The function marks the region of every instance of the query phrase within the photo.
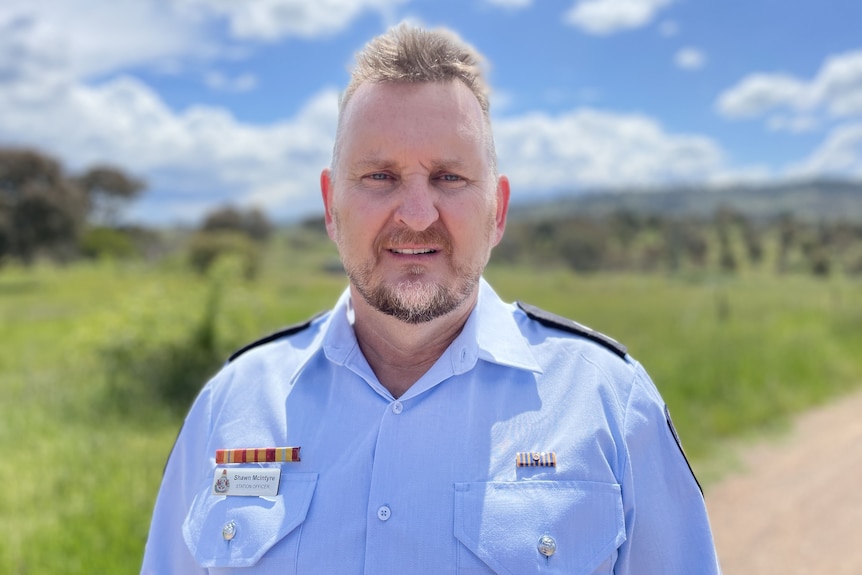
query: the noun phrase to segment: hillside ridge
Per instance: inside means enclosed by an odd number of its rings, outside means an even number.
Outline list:
[[[569,194],[529,201],[525,199],[530,193],[519,194],[522,198],[514,198],[510,211],[510,219],[552,219],[574,215],[602,216],[622,210],[638,213],[680,217],[708,217],[724,206],[756,219],[771,219],[787,214],[804,221],[835,221],[862,222],[862,182],[843,180],[817,180],[758,185],[733,185],[716,188],[692,186],[649,189],[623,189],[585,192],[574,195]]]

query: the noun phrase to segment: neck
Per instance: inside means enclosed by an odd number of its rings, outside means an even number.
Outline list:
[[[430,321],[419,324],[409,324],[373,309],[351,286],[351,294],[355,315],[354,330],[361,350],[381,384],[396,398],[402,395],[435,363],[461,331],[477,300],[476,292],[456,309],[445,315]]]

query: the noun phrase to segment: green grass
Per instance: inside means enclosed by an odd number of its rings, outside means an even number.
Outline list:
[[[5,448],[4,488],[0,493],[0,573],[14,575],[52,573],[137,573],[162,468],[178,429],[185,406],[163,406],[153,400],[123,411],[111,398],[108,351],[119,346],[146,351],[184,341],[203,317],[214,280],[224,287],[216,320],[217,348],[224,353],[260,335],[329,307],[346,284],[342,275],[322,270],[335,257],[332,247],[280,241],[268,252],[261,277],[249,284],[228,264],[215,271],[215,279],[195,276],[178,261],[157,264],[82,264],[64,268],[0,268],[0,442]],[[578,320],[621,340],[650,373],[669,404],[686,447],[697,466],[710,460],[724,441],[780,426],[790,415],[862,383],[862,304],[858,281],[765,276],[677,278],[656,276],[604,275],[581,277],[563,271],[492,267],[486,275],[504,299],[521,299]]]

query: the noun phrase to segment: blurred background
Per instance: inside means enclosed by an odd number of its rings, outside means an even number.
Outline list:
[[[524,300],[590,325],[622,341],[648,369],[665,397],[707,497],[731,475],[746,471],[739,448],[759,438],[786,434],[796,416],[862,387],[862,72],[862,6],[855,0],[725,0],[717,3],[683,0],[4,0],[0,6],[0,439],[8,469],[0,500],[0,573],[137,573],[162,468],[190,401],[234,348],[331,306],[347,282],[324,230],[317,178],[330,160],[340,93],[355,53],[368,39],[400,21],[454,30],[487,56],[499,166],[512,182],[513,202],[506,234],[486,274],[504,298]]]

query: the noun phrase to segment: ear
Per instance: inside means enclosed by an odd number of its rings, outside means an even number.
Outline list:
[[[328,168],[322,170],[320,177],[320,184],[321,192],[325,213],[325,223],[328,235],[334,242],[335,238],[335,224],[332,216],[333,196],[333,187],[330,170]]]
[[[497,183],[496,196],[496,215],[495,220],[496,224],[495,231],[496,235],[492,245],[496,246],[502,238],[504,233],[509,204],[510,194],[510,186],[507,176],[500,176]]]

